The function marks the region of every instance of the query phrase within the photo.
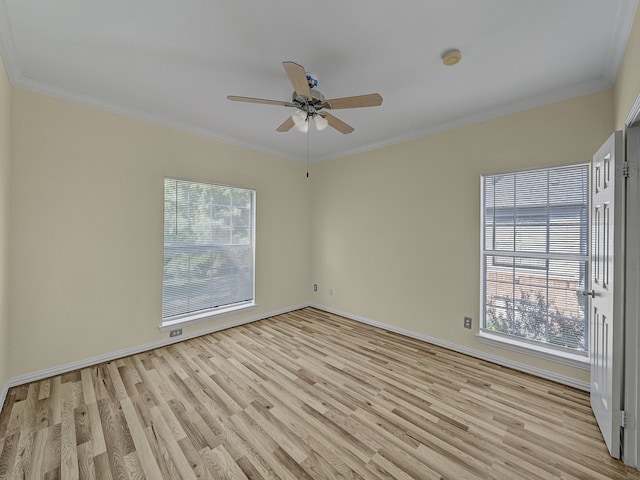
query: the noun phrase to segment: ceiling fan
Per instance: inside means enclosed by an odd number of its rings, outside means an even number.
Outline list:
[[[309,122],[312,118],[318,130],[323,130],[328,125],[344,134],[352,133],[354,128],[325,110],[332,110],[376,106],[382,105],[383,98],[377,93],[331,99],[325,99],[322,93],[315,89],[318,84],[318,77],[312,73],[306,72],[303,66],[291,61],[284,61],[283,66],[294,89],[291,102],[229,95],[228,99],[234,101],[283,106],[297,108],[296,112],[284,121],[275,131],[282,132],[287,132],[295,126],[302,131],[308,131]]]

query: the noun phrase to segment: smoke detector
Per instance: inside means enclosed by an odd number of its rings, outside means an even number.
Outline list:
[[[458,64],[461,60],[461,54],[460,50],[456,49],[452,49],[447,51],[443,53],[442,58],[443,64],[446,66],[452,66]]]

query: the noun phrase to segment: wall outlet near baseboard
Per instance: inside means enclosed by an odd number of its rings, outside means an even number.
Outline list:
[[[313,284],[313,291],[316,292],[318,291],[318,286],[317,284]]]
[[[334,291],[333,291],[332,287],[331,289],[328,289],[328,295],[331,296],[332,296]]]
[[[469,329],[473,328],[472,327],[472,318],[470,317],[464,317],[464,328]]]
[[[170,337],[176,337],[182,335],[182,330],[181,328],[179,329],[175,329],[170,331]]]

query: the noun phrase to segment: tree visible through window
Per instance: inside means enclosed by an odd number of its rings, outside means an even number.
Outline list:
[[[484,307],[482,325],[485,331],[512,336],[556,347],[586,352],[588,343],[588,313],[586,297],[582,295],[589,281],[588,266],[589,224],[589,165],[579,165],[482,176],[482,266]]]
[[[246,189],[167,178],[164,183],[164,252],[162,317],[165,322],[215,310],[220,308],[254,303],[254,239],[255,191]]]

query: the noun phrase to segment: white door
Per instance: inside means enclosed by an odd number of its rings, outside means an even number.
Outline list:
[[[592,170],[592,186],[591,291],[584,293],[591,296],[590,324],[591,402],[592,408],[610,453],[614,458],[620,458],[620,434],[624,348],[623,339],[623,305],[621,301],[624,290],[623,264],[619,264],[624,252],[624,179],[622,173],[622,133],[618,131],[611,136],[593,157]]]
[[[626,234],[625,269],[625,355],[624,406],[629,418],[624,429],[623,459],[626,464],[640,469],[640,431],[638,423],[640,416],[640,214],[640,145],[640,95],[627,119],[625,135],[628,177],[626,181],[626,199],[627,209],[625,229]]]

